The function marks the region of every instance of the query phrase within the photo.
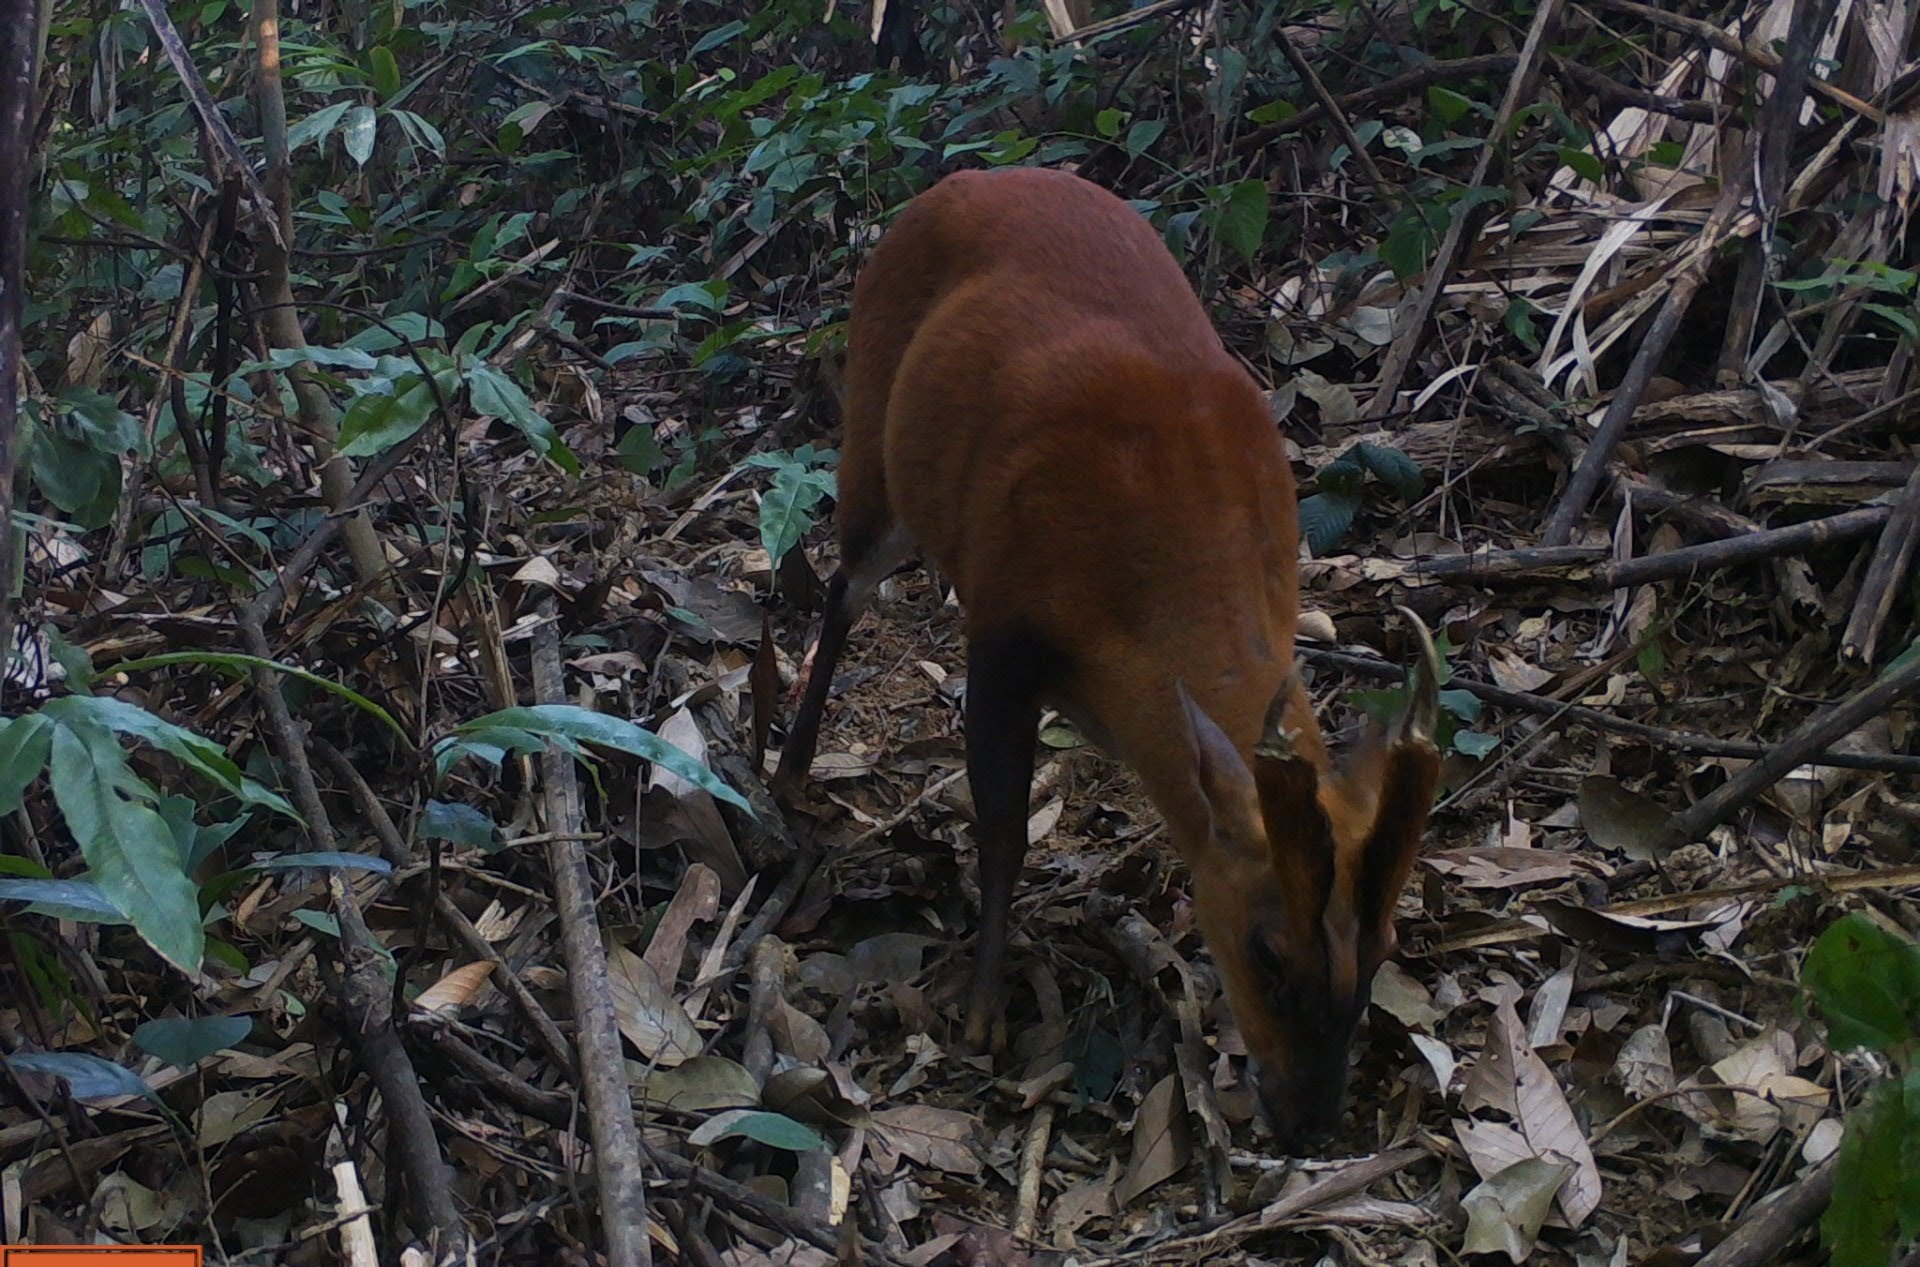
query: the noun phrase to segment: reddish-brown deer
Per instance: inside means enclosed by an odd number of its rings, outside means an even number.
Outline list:
[[[1137,772],[1190,871],[1197,918],[1256,1069],[1256,1086],[1281,1146],[1292,1151],[1324,1142],[1339,1121],[1353,1034],[1378,967],[1396,946],[1392,914],[1419,847],[1434,789],[1437,664],[1427,632],[1408,614],[1424,654],[1413,668],[1411,702],[1400,722],[1336,766],[1293,667],[1298,595],[1296,494],[1282,439],[1260,389],[1224,346],[1173,257],[1140,214],[1096,185],[1060,171],[1013,169],[953,174],[910,203],[879,242],[856,284],[849,329],[837,521],[842,554],[803,700],[775,780],[787,792],[808,773],[837,658],[871,590],[918,546],[935,561],[963,601],[969,645],[963,722],[979,849],[982,914],[965,1035],[983,1045],[1000,1009],[1010,902],[1024,858],[1038,711],[1050,704]]]

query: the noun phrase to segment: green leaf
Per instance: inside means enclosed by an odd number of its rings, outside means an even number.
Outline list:
[[[536,750],[541,740],[557,741],[569,751],[577,751],[577,743],[591,743],[622,751],[658,765],[719,799],[752,814],[749,803],[697,759],[633,722],[572,705],[539,705],[501,710],[466,723],[436,745],[436,758],[442,769],[460,757],[462,743],[476,739],[485,742],[519,732],[531,740]]]
[[[1402,451],[1394,447],[1365,442],[1354,444],[1351,452],[1353,456],[1403,500],[1413,500],[1423,492],[1424,481],[1417,463]]]
[[[688,1142],[698,1147],[706,1147],[728,1138],[748,1138],[767,1146],[797,1153],[826,1148],[826,1141],[814,1129],[783,1114],[760,1110],[738,1109],[717,1114],[690,1132]]]
[[[481,413],[499,418],[520,431],[537,454],[549,458],[569,474],[578,474],[581,469],[578,459],[560,438],[552,423],[539,413],[531,400],[513,379],[485,362],[475,359],[466,364],[465,371],[474,408]]]
[[[1851,914],[1835,922],[1821,935],[1807,955],[1801,979],[1813,995],[1827,1021],[1831,1045],[1837,1050],[1865,1047],[1895,1056],[1912,1050],[1920,1017],[1920,946],[1861,914]]]
[[[1880,316],[1896,327],[1909,339],[1920,339],[1920,324],[1917,324],[1912,310],[1899,308],[1876,302],[1863,302],[1861,307]]]
[[[745,21],[733,21],[710,30],[697,41],[689,51],[689,57],[711,50],[729,42],[745,31],[747,27]]]
[[[1319,556],[1331,549],[1346,533],[1361,505],[1361,499],[1355,494],[1328,491],[1315,494],[1301,500],[1299,504],[1299,525],[1312,553]]]
[[[100,1099],[124,1096],[148,1096],[152,1093],[146,1083],[129,1069],[83,1052],[17,1052],[7,1059],[14,1070],[60,1078],[67,1083],[70,1093],[77,1099]]]
[[[762,498],[759,511],[761,540],[772,561],[778,563],[803,537],[813,523],[812,509],[832,488],[831,473],[809,471],[797,465],[789,465],[777,469],[770,488]]]
[[[147,448],[143,425],[140,420],[119,407],[114,397],[89,388],[69,387],[59,393],[55,405],[64,412],[65,418],[93,448],[116,457],[127,452],[145,456]]]
[[[343,134],[343,143],[348,156],[359,166],[364,167],[372,156],[377,138],[378,119],[374,108],[364,105],[357,105],[348,113]]]
[[[151,791],[130,771],[123,750],[110,733],[96,726],[58,725],[52,739],[51,780],[55,798],[104,896],[127,915],[136,930],[163,959],[190,974],[198,971],[204,944],[196,887],[183,870],[170,828],[150,804]]]
[[[107,525],[119,498],[120,470],[118,458],[74,438],[41,428],[35,433],[29,452],[31,473],[40,490],[54,506],[71,517],[81,528],[94,529]]]
[[[0,878],[0,901],[18,901],[31,903],[30,912],[82,922],[124,924],[129,922],[125,913],[101,892],[97,885],[87,881],[38,878]]]
[[[1560,160],[1582,178],[1595,184],[1603,184],[1605,180],[1605,168],[1600,159],[1587,149],[1568,146],[1561,146],[1557,152]]]
[[[323,144],[325,139],[339,123],[353,105],[352,101],[341,101],[325,107],[304,118],[288,129],[287,140],[289,152],[294,152],[307,143]]]
[[[144,1051],[182,1070],[191,1069],[208,1056],[233,1047],[246,1038],[252,1029],[252,1022],[247,1016],[207,1016],[195,1018],[165,1018],[149,1021],[137,1027],[132,1036],[135,1043]]]
[[[1474,103],[1470,98],[1445,87],[1435,85],[1428,89],[1429,103],[1442,123],[1451,126],[1473,109]]]
[[[1097,114],[1095,120],[1095,131],[1104,138],[1112,138],[1118,135],[1125,118],[1124,112],[1114,108],[1107,108]]]
[[[383,723],[405,743],[411,745],[411,736],[384,707],[348,687],[294,665],[241,653],[201,651],[184,651],[163,653],[115,664],[114,671],[128,674],[175,664],[192,664],[220,669],[234,676],[242,676],[254,669],[264,669],[295,678],[339,696]]]
[[[1264,181],[1249,178],[1230,187],[1216,228],[1222,240],[1248,262],[1252,261],[1264,241],[1270,210],[1270,193]]]
[[[1455,732],[1452,739],[1452,747],[1463,755],[1476,759],[1484,758],[1499,746],[1498,736],[1469,730],[1460,730]]]
[[[389,100],[399,92],[402,84],[402,77],[394,55],[390,48],[383,45],[374,47],[368,54],[370,78],[375,89],[383,101]]]
[[[455,844],[488,850],[495,849],[497,842],[498,828],[491,818],[476,807],[464,803],[430,800],[425,807],[420,820],[419,834],[422,838],[446,840]]]
[[[145,741],[179,760],[248,804],[258,805],[297,820],[299,816],[281,795],[244,776],[218,743],[164,720],[140,707],[112,697],[74,695],[51,701],[41,711],[61,724],[89,723]]]
[[[1912,1120],[1895,1083],[1880,1083],[1848,1114],[1835,1171],[1833,1197],[1822,1221],[1822,1235],[1831,1252],[1831,1267],[1886,1267],[1892,1261],[1900,1220],[1899,1202],[1903,1137],[1920,1129],[1920,1121]]]
[[[50,751],[52,723],[39,713],[0,720],[0,815],[10,814],[20,806],[24,790],[46,766]]]
[[[336,869],[365,871],[384,876],[391,875],[393,868],[387,860],[371,855],[339,851],[314,851],[309,852],[281,854],[254,860],[244,869],[263,872]]]
[[[1125,142],[1125,147],[1130,157],[1136,159],[1146,153],[1165,131],[1167,125],[1164,119],[1150,119],[1136,121],[1128,129]]]
[[[392,392],[366,391],[356,396],[343,413],[340,425],[340,454],[352,457],[376,456],[409,438],[421,429],[431,417],[434,404],[432,393],[416,375],[409,383]]]
[[[644,477],[649,475],[665,461],[665,454],[655,437],[652,425],[632,425],[616,444],[615,449],[623,467],[633,474]]]

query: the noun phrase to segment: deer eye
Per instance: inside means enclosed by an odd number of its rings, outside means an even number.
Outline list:
[[[1256,931],[1249,938],[1251,956],[1257,968],[1270,979],[1269,988],[1275,988],[1287,975],[1287,965],[1265,936]]]

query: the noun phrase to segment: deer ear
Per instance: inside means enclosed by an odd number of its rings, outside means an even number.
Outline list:
[[[1230,846],[1244,846],[1256,822],[1258,796],[1253,776],[1230,738],[1192,699],[1182,681],[1175,684],[1185,724],[1195,783],[1212,819],[1214,841]]]
[[[1271,865],[1283,881],[1298,927],[1308,927],[1325,912],[1333,891],[1336,848],[1328,818],[1320,799],[1321,771],[1315,762],[1295,745],[1297,736],[1284,728],[1285,714],[1300,690],[1297,674],[1290,672],[1268,707],[1262,738],[1255,750],[1254,770]]]
[[[1378,790],[1372,824],[1360,852],[1356,889],[1361,919],[1390,927],[1394,908],[1420,850],[1441,762],[1433,739],[1441,661],[1430,634],[1416,615],[1401,607],[1414,630],[1422,652],[1410,671],[1411,699],[1378,766]]]

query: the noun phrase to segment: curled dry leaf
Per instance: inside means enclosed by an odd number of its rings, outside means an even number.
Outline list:
[[[1468,1225],[1461,1248],[1467,1254],[1503,1253],[1516,1264],[1528,1257],[1554,1198],[1576,1169],[1567,1163],[1529,1157],[1513,1163],[1486,1179],[1463,1197],[1461,1203],[1468,1214]]]
[[[451,970],[413,999],[412,1010],[417,1015],[450,1015],[473,1002],[487,988],[493,965],[490,961],[483,960],[462,965]]]
[[[656,925],[643,957],[658,979],[670,987],[678,978],[688,935],[694,924],[709,921],[718,914],[721,891],[718,874],[703,864],[695,862],[689,865],[676,892]]]
[[[1579,787],[1578,802],[1581,825],[1596,845],[1641,861],[1659,861],[1682,842],[1671,827],[1668,812],[1656,803],[1607,776],[1594,775],[1583,779]]]
[[[1371,993],[1371,1003],[1393,1016],[1410,1031],[1431,1032],[1434,1026],[1445,1014],[1433,1005],[1431,992],[1396,961],[1388,960],[1381,967],[1374,980]]]
[[[749,1071],[737,1062],[720,1056],[699,1055],[674,1068],[654,1070],[638,1083],[637,1090],[644,1100],[686,1112],[699,1112],[756,1105],[760,1099],[760,1090]]]
[[[1663,1024],[1648,1024],[1637,1029],[1624,1044],[1613,1066],[1612,1076],[1627,1093],[1639,1101],[1670,1092],[1677,1084],[1668,1037]]]

